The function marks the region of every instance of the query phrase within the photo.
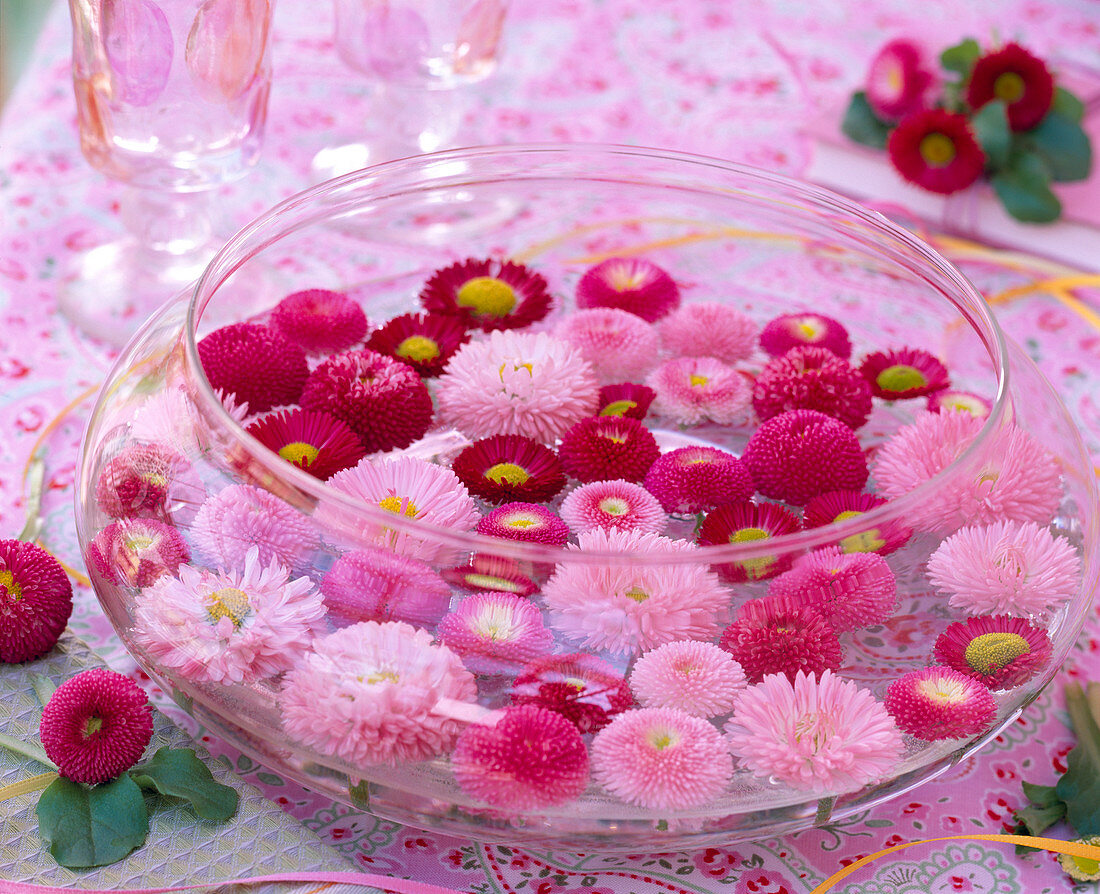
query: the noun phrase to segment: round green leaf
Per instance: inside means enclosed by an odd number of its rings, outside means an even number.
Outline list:
[[[1087,179],[1091,170],[1092,152],[1088,137],[1077,122],[1059,111],[1051,110],[1037,126],[1027,133],[1026,138],[1031,146],[1042,156],[1055,182],[1063,182]]]
[[[999,99],[986,104],[973,115],[971,123],[977,138],[987,157],[989,167],[995,171],[1009,164],[1012,137],[1008,122],[1005,103]]]
[[[95,786],[87,786],[59,777],[40,796],[36,810],[39,822],[39,832],[50,853],[59,864],[69,868],[83,868],[110,864],[122,859],[145,842],[148,829],[148,815],[141,789],[124,773],[114,780]]]
[[[1049,188],[1050,176],[1042,160],[1034,154],[1021,152],[1013,156],[1009,166],[995,173],[990,179],[996,194],[1008,213],[1015,218],[1024,222],[1043,223],[1056,220],[1061,215],[1061,203]]]
[[[130,775],[136,784],[145,789],[155,790],[165,795],[181,798],[189,801],[200,818],[219,822],[228,820],[237,810],[238,796],[235,790],[214,780],[209,770],[195,754],[194,750],[185,748],[173,749],[165,746],[158,749],[149,761],[132,769]]]
[[[852,97],[842,120],[841,129],[844,134],[854,141],[878,149],[885,149],[891,127],[877,117],[871,108],[864,92],[857,92]]]

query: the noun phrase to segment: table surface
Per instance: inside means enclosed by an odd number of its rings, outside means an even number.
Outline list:
[[[492,78],[469,90],[459,143],[595,141],[657,146],[713,155],[798,176],[807,162],[809,145],[798,129],[820,107],[835,103],[861,82],[871,52],[888,38],[907,33],[941,47],[963,36],[1018,38],[1039,54],[1095,63],[1100,59],[1100,6],[1094,1],[912,0],[757,0],[749,6],[721,0],[544,0],[513,4],[503,64]],[[1000,832],[1022,800],[1020,780],[1052,784],[1072,744],[1056,684],[983,751],[915,791],[836,825],[777,839],[690,854],[589,856],[527,852],[425,833],[354,812],[283,781],[190,726],[217,753],[228,754],[241,774],[361,868],[470,891],[542,894],[730,891],[734,894],[797,894],[861,856],[909,840]],[[104,241],[118,229],[112,186],[79,155],[69,68],[69,26],[64,4],[56,4],[30,64],[0,119],[0,432],[0,536],[14,536],[22,525],[27,461],[39,445],[47,448],[44,545],[79,569],[72,508],[74,470],[87,402],[114,355],[82,335],[57,313],[56,288],[67,253]],[[280,0],[276,16],[275,79],[263,160],[251,176],[225,191],[225,208],[237,225],[309,183],[309,161],[318,149],[361,132],[370,116],[371,92],[333,53],[331,10],[323,1]],[[1051,855],[1018,858],[1000,844],[956,841],[924,844],[872,864],[837,888],[850,894],[908,894],[951,891],[1043,894],[1074,889]],[[1041,287],[998,307],[999,318],[1058,388],[1100,463],[1100,412],[1092,392],[1100,369],[1100,323],[1055,292]],[[1051,269],[1040,262],[947,248],[986,295],[1050,278]],[[148,685],[114,636],[89,588],[79,586],[71,626],[111,664]],[[1100,675],[1100,626],[1094,614],[1058,682]],[[1086,288],[1074,294],[1087,305],[1100,297]]]

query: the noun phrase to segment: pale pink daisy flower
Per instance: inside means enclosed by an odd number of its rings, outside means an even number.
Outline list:
[[[566,638],[586,648],[604,649],[615,655],[636,654],[679,639],[713,639],[725,623],[730,594],[720,583],[717,575],[701,562],[654,564],[636,561],[635,556],[676,555],[697,550],[694,544],[648,532],[596,529],[578,535],[578,545],[567,547],[565,551],[622,554],[621,560],[613,556],[598,562],[564,559],[543,587],[543,596],[550,611],[550,625]]]
[[[211,433],[203,431],[203,418],[197,414],[194,403],[186,390],[180,386],[170,386],[153,393],[134,411],[130,426],[130,434],[135,440],[171,447],[187,457],[207,445]],[[234,395],[218,390],[214,393],[232,420],[241,426],[249,414],[248,403],[238,404]]]
[[[381,549],[368,548],[347,553],[339,557],[322,579],[320,588],[331,618],[339,627],[366,620],[385,621],[404,621],[417,626],[434,626],[448,610],[451,594],[450,586],[429,566],[418,560]]]
[[[503,330],[491,332],[488,337],[467,343],[456,352],[439,379],[436,393],[438,414],[443,423],[454,427],[470,438],[482,438],[498,434],[516,434],[551,444],[575,423],[595,413],[598,408],[599,384],[591,366],[578,349],[545,333]]]
[[[741,694],[734,706],[733,716],[725,728],[730,745],[742,765],[759,777],[774,778],[795,788],[823,794],[851,791],[878,780],[894,770],[903,752],[903,737],[885,708],[870,693],[826,670],[819,677],[798,672],[793,683],[781,674],[770,675]]]
[[[750,358],[754,352],[759,331],[757,325],[746,315],[730,305],[716,302],[702,302],[684,305],[660,321],[657,325],[662,346],[671,357],[709,356],[730,365]]]
[[[578,534],[599,528],[662,533],[667,527],[668,517],[656,497],[640,485],[623,480],[593,482],[579,486],[566,496],[560,507],[561,517],[573,533]]]
[[[449,702],[473,703],[477,693],[475,679],[451,650],[433,644],[431,634],[403,622],[365,622],[355,624],[316,641],[313,649],[284,678],[281,701],[284,728],[298,743],[357,765],[388,765],[425,760],[450,751],[465,723],[448,708]]]
[[[908,509],[907,522],[920,530],[949,533],[967,524],[984,524],[1003,519],[1047,524],[1053,517],[1061,498],[1060,470],[1054,457],[1023,430],[1010,423],[994,433],[962,467],[937,484],[935,491]],[[898,430],[879,450],[874,460],[873,475],[880,494],[890,499],[900,497],[941,472],[972,444],[985,422],[966,411],[953,410],[936,413],[924,411],[917,415],[913,423]]]
[[[748,685],[744,671],[731,654],[713,643],[687,640],[682,640],[665,644],[641,656],[632,669],[629,681],[632,690],[641,706],[674,708],[696,716],[711,717],[728,713],[739,695]]]
[[[325,607],[312,581],[306,577],[291,579],[289,570],[273,557],[264,565],[258,547],[249,548],[241,571],[216,572],[187,565],[179,566],[176,577],[162,576],[135,601],[135,639],[158,663],[192,681],[226,683],[249,683],[287,671],[308,649],[314,635],[322,631]]]
[[[593,738],[591,753],[593,778],[608,792],[626,802],[653,810],[681,810],[700,806],[714,800],[724,790],[732,775],[733,761],[721,733],[708,721],[673,708],[654,707],[631,710],[619,715]]]
[[[963,528],[943,541],[928,560],[928,577],[936,588],[949,595],[951,605],[970,614],[1006,614],[1046,618],[1077,594],[1081,578],[1081,560],[1073,544],[1032,522],[1004,520],[984,526]]]
[[[611,307],[580,309],[558,324],[554,331],[556,337],[575,347],[590,364],[601,383],[607,384],[644,377],[655,365],[658,349],[658,331],[642,318],[625,310]]]
[[[438,625],[437,634],[442,643],[462,657],[467,667],[477,673],[497,674],[518,671],[522,665],[551,651],[554,639],[544,626],[539,608],[527,599],[513,594],[501,592],[484,592],[471,595],[462,600],[456,609],[444,617]]]
[[[730,424],[744,415],[751,402],[752,390],[745,377],[728,365],[712,357],[683,357],[665,362],[647,377],[645,383],[656,392],[652,410],[681,424],[692,425],[708,421],[724,424]]]

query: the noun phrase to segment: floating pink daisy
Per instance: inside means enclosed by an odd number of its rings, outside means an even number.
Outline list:
[[[971,618],[949,625],[935,643],[934,654],[937,661],[978,681],[990,689],[1009,689],[1023,684],[1049,665],[1051,657],[1051,644],[1046,631],[1033,626],[1023,619],[1004,615]]]
[[[356,464],[366,453],[362,443],[347,424],[325,412],[295,408],[267,415],[247,426],[247,432],[286,461],[323,480],[340,470]]]
[[[708,421],[726,425],[745,415],[751,400],[751,389],[746,379],[738,371],[716,359],[708,357],[686,357],[666,361],[646,378],[646,384],[656,392],[653,411],[683,425],[694,425]]]
[[[842,659],[842,652],[836,632],[823,618],[816,607],[784,597],[770,596],[747,601],[741,606],[736,620],[726,628],[721,637],[720,646],[737,660],[750,683],[756,684],[770,674],[782,674],[793,681],[798,673],[820,674],[825,671],[839,669]]]
[[[289,570],[272,557],[265,566],[260,560],[258,547],[249,549],[241,571],[214,572],[185,565],[176,570],[178,577],[162,576],[135,601],[135,639],[160,666],[176,671],[189,680],[225,683],[251,683],[286,671],[306,652],[315,633],[320,632],[326,611],[320,595],[309,577],[290,578]]]
[[[268,323],[271,328],[310,354],[326,354],[347,350],[362,340],[367,331],[368,321],[361,307],[344,293],[325,289],[307,289],[287,295],[272,310]]]
[[[854,790],[880,779],[895,769],[903,751],[903,738],[885,708],[868,692],[826,670],[818,676],[798,673],[793,681],[780,674],[771,675],[742,693],[735,705],[733,715],[725,729],[732,749],[742,765],[759,777],[774,778],[797,789],[823,793],[836,793]]]
[[[949,594],[951,605],[970,614],[1005,614],[1047,617],[1075,596],[1081,583],[1081,561],[1077,551],[1068,540],[1054,536],[1049,530],[1034,523],[1005,520],[982,526],[963,528],[943,541],[928,560],[929,580],[942,592]]]
[[[754,352],[759,331],[757,325],[746,315],[729,305],[716,302],[702,302],[684,305],[671,313],[659,322],[658,329],[662,347],[672,357],[685,357],[708,356],[730,365],[748,359]]]
[[[577,546],[566,547],[567,556],[543,587],[543,596],[550,613],[551,626],[566,638],[587,648],[604,649],[619,656],[642,652],[676,639],[711,639],[721,628],[730,596],[714,574],[699,562],[653,564],[650,559],[663,554],[676,555],[695,550],[694,545],[647,532],[596,529],[579,535]],[[584,552],[613,554],[600,562],[584,561]],[[572,551],[579,553],[574,560],[568,554]],[[639,554],[648,561],[638,562]]]
[[[544,318],[550,310],[551,300],[545,278],[524,265],[508,261],[470,258],[435,271],[421,291],[419,297],[423,307],[429,312],[456,316],[467,326],[490,330],[521,328]]]
[[[301,405],[304,409],[323,411],[346,423],[362,442],[367,453],[406,447],[424,435],[432,422],[432,400],[422,380],[410,366],[374,351],[358,350],[330,356],[310,373],[301,394]]]
[[[697,513],[723,503],[736,503],[748,500],[755,490],[751,475],[738,457],[710,446],[689,446],[674,449],[659,456],[649,469],[644,479],[644,487],[657,498],[666,511],[676,513]]]
[[[658,349],[658,335],[653,326],[633,313],[613,307],[597,307],[577,311],[558,324],[554,331],[555,336],[577,348],[592,367],[599,381],[607,383],[644,377],[655,365]]]
[[[819,495],[810,499],[804,506],[802,520],[804,528],[809,529],[850,520],[888,502],[884,497],[855,490],[838,490]],[[837,546],[846,553],[864,552],[891,553],[901,547],[912,536],[912,531],[897,520],[888,520],[880,526],[868,529],[845,537],[837,542]]]
[[[103,668],[92,668],[69,678],[56,689],[43,709],[40,725],[40,739],[47,755],[57,766],[59,775],[75,782],[93,785],[114,779],[138,762],[151,739],[153,731],[152,715],[146,694],[135,682],[114,671]]]
[[[902,731],[927,741],[973,737],[987,730],[996,717],[997,706],[988,689],[973,678],[949,667],[926,667],[905,674],[891,684],[884,700],[885,707]]]
[[[660,451],[653,434],[638,420],[625,417],[596,416],[581,420],[563,434],[558,451],[563,466],[567,473],[583,482],[589,482],[618,478],[637,483],[642,481]]]
[[[190,552],[178,530],[172,526],[154,519],[131,518],[116,521],[101,530],[88,545],[88,565],[111,584],[140,588],[149,586],[161,576],[174,574],[179,566],[190,561]]]
[[[826,348],[845,360],[851,356],[851,345],[848,333],[844,326],[834,319],[811,312],[803,312],[780,315],[768,322],[760,332],[760,347],[772,357],[781,356],[793,348],[807,345]]]
[[[331,619],[340,627],[361,621],[404,621],[416,626],[433,627],[448,610],[451,596],[450,587],[431,567],[415,559],[380,549],[367,548],[341,555],[326,573],[321,582],[320,589]]]
[[[302,745],[361,766],[388,765],[422,761],[451,750],[464,724],[443,710],[447,702],[475,702],[476,682],[453,651],[433,644],[431,634],[400,622],[367,622],[355,624],[316,641],[313,649],[284,678],[281,697],[283,723],[287,733]]]
[[[620,308],[652,323],[676,309],[680,302],[679,288],[669,274],[652,262],[639,258],[613,257],[588,269],[578,282],[576,290],[576,306],[581,309],[599,307]]]
[[[545,507],[537,504],[522,502],[513,502],[498,507],[480,519],[476,527],[476,533],[509,540],[538,543],[551,546],[564,546],[569,534],[569,527],[563,519]]]
[[[96,502],[105,514],[113,518],[152,516],[164,521],[175,519],[188,523],[205,496],[202,484],[189,462],[175,450],[158,444],[131,443],[106,464],[96,480],[95,489]]]
[[[367,348],[408,364],[421,376],[427,378],[439,376],[459,346],[469,341],[469,333],[459,318],[440,314],[416,314],[408,313],[393,318],[371,334],[366,344]]]
[[[889,351],[871,353],[864,358],[859,369],[875,396],[890,400],[924,396],[946,388],[950,384],[947,369],[938,358],[923,349],[903,348]]]
[[[576,422],[597,412],[598,383],[590,365],[575,348],[544,333],[494,332],[486,338],[466,344],[454,355],[438,382],[437,395],[440,419],[473,439],[502,433],[520,435],[551,444]]]
[[[308,375],[307,359],[303,350],[269,327],[251,323],[235,323],[213,331],[198,342],[197,348],[203,371],[213,388],[235,396],[237,403],[247,403],[252,413],[264,412],[275,406],[297,403]]]
[[[451,756],[451,765],[457,782],[465,793],[498,809],[510,811],[524,811],[566,803],[580,796],[588,781],[588,754],[580,734],[574,725],[558,714],[533,705],[506,708],[494,725],[472,724],[463,731]]]
[[[894,574],[886,560],[878,554],[862,552],[846,553],[836,547],[825,547],[797,559],[789,570],[769,582],[768,594],[815,606],[832,629],[840,633],[883,623],[892,615],[897,606],[897,584]]]
[[[471,595],[462,600],[456,609],[444,617],[438,625],[437,634],[442,643],[462,657],[467,667],[476,673],[498,674],[517,671],[520,666],[551,651],[554,639],[543,624],[541,613],[536,605],[525,598],[502,592],[485,592]]]
[[[593,778],[606,790],[627,803],[653,810],[680,810],[700,806],[714,800],[724,790],[732,775],[733,763],[729,750],[720,732],[708,721],[673,708],[655,707],[628,711],[618,716],[594,738],[591,748]]]
[[[646,385],[628,382],[602,386],[599,390],[597,415],[626,417],[640,420],[644,419],[655,397],[655,392]]]
[[[566,477],[560,460],[553,450],[529,438],[518,435],[495,435],[474,442],[462,450],[452,461],[452,470],[472,494],[492,503],[511,501],[530,502],[545,502],[557,495],[565,485]]]
[[[475,554],[467,565],[446,569],[441,576],[450,583],[468,591],[489,591],[511,593],[520,596],[529,596],[538,591],[538,585],[526,574],[518,561],[504,557],[481,554]]]
[[[753,406],[760,420],[766,420],[790,410],[807,409],[822,412],[839,420],[852,429],[858,428],[866,422],[872,408],[871,389],[861,374],[850,366],[847,361],[825,348],[801,345],[772,360],[758,374],[753,390]]]
[[[256,546],[259,550],[259,562],[265,566],[274,559],[291,570],[307,565],[319,542],[319,533],[310,520],[281,499],[258,487],[247,485],[230,485],[207,499],[200,507],[191,530],[192,540],[199,554],[212,564],[227,570],[242,567],[249,550]]]
[[[567,495],[561,505],[561,516],[572,532],[578,534],[599,528],[609,530],[613,529],[662,533],[667,527],[668,517],[656,498],[642,486],[623,480],[594,481],[576,488]]]
[[[991,401],[975,393],[946,388],[928,395],[927,408],[930,412],[953,411],[959,411],[964,412],[983,420],[989,416],[992,408]]]
[[[740,693],[747,685],[745,672],[731,654],[713,643],[684,640],[665,644],[641,656],[632,669],[629,680],[632,691],[643,707],[673,708],[699,717],[712,717],[728,713]]]
[[[1061,473],[1057,461],[1025,431],[1009,423],[993,433],[962,466],[939,483],[935,491],[907,510],[907,523],[920,530],[950,533],[967,524],[988,524],[999,520],[1032,521],[1044,526],[1052,519],[1061,499]],[[899,497],[946,469],[974,442],[985,422],[966,412],[954,411],[935,413],[919,412],[911,425],[904,426],[879,448],[875,458],[873,473],[878,492],[889,499]]]
[[[72,611],[72,585],[59,563],[46,551],[31,542],[0,539],[0,662],[19,663],[36,658],[52,649],[66,626]]]
[[[861,490],[869,477],[867,463],[855,433],[840,421],[814,410],[793,410],[768,419],[751,436],[742,454],[742,459],[748,468],[759,493],[770,498],[802,505],[815,496],[839,489]]]
[[[774,539],[800,530],[799,518],[788,509],[777,504],[742,502],[721,505],[706,515],[698,530],[697,539],[700,546],[713,546],[735,544],[748,544]],[[758,556],[740,561],[723,563],[715,568],[723,579],[733,583],[771,577],[785,570],[791,564],[791,556],[785,553]]]
[[[614,716],[632,707],[634,701],[625,679],[612,665],[593,655],[583,653],[544,656],[525,666],[513,683],[511,699],[514,705],[535,705],[562,715],[582,733],[596,732],[606,726]]]

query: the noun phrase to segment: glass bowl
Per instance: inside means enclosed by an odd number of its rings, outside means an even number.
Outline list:
[[[1097,580],[1094,473],[1067,411],[1021,349],[1007,341],[973,285],[929,246],[878,216],[819,188],[714,159],[644,149],[571,145],[468,149],[397,161],[328,182],[285,201],[234,236],[191,292],[165,305],[125,350],[104,386],[86,432],[79,472],[78,533],[103,610],[139,664],[202,724],[261,763],[319,792],[394,821],[477,839],[579,850],[676,850],[787,833],[864,810],[930,779],[995,736],[1050,682],[1078,634]],[[282,296],[319,288],[343,295],[249,305],[247,284],[260,265],[282,277]],[[348,456],[324,440],[349,427],[361,442]],[[284,403],[326,411],[324,435]],[[418,329],[389,321],[429,308]]]

